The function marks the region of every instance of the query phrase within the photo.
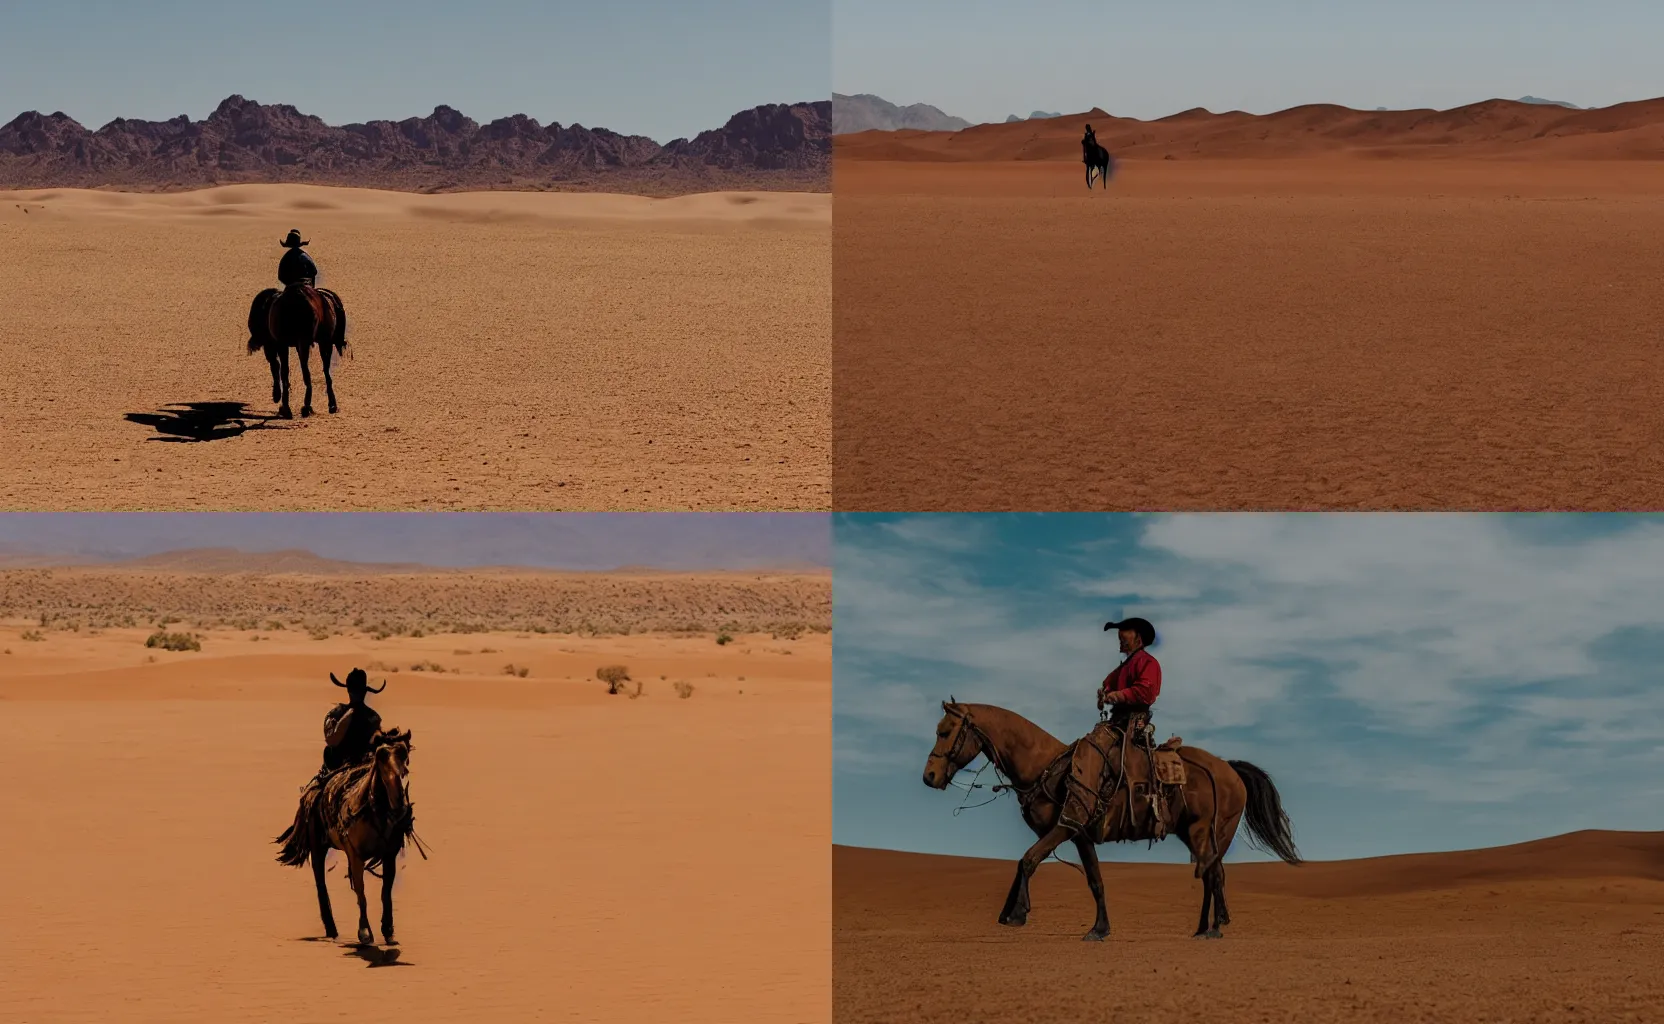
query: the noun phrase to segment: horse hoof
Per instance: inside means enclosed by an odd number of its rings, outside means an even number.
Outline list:
[[[1103,932],[1092,931],[1082,937],[1082,941],[1089,942],[1103,942],[1109,934],[1107,930]]]
[[[292,419],[293,417],[292,411],[287,407],[281,407],[277,413],[277,418],[282,419]]]
[[[333,401],[329,403],[328,412],[333,415],[338,413],[338,405]]]
[[[373,932],[368,928],[362,928],[358,934],[358,941],[360,945],[371,946],[375,944]]]
[[[330,940],[334,940],[338,938],[338,932],[333,928],[327,930],[325,937]]]
[[[1216,928],[1197,933],[1192,937],[1206,939],[1221,939],[1224,937],[1221,931]]]
[[[390,931],[384,931],[382,934],[383,940],[383,944],[390,947],[396,945],[396,942],[393,933]]]
[[[301,412],[302,418],[308,418],[312,416],[314,412],[311,406],[304,406]]]
[[[1022,927],[1026,925],[1026,917],[1009,917],[1000,919],[999,924],[1010,927]]]

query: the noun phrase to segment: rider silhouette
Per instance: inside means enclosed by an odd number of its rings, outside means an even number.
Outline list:
[[[1094,130],[1090,124],[1085,125],[1085,133],[1083,141],[1096,146],[1096,139]]]
[[[1139,733],[1148,726],[1153,704],[1159,695],[1161,687],[1161,671],[1158,661],[1146,650],[1157,639],[1153,625],[1143,618],[1134,617],[1118,622],[1106,622],[1104,630],[1118,630],[1120,651],[1126,658],[1105,677],[1098,691],[1097,702],[1099,710],[1110,707],[1110,723]]]
[[[365,703],[366,694],[384,691],[386,683],[379,689],[370,689],[365,671],[356,667],[349,674],[347,682],[343,683],[331,673],[330,677],[333,683],[348,690],[348,703],[335,705],[326,715],[324,726],[326,745],[323,754],[322,774],[359,762],[370,755],[372,741],[381,728],[381,716]]]
[[[280,282],[286,286],[301,284],[315,285],[318,271],[316,265],[310,255],[304,251],[303,247],[311,243],[303,241],[298,230],[292,228],[280,245],[288,250],[280,260],[277,275]]]

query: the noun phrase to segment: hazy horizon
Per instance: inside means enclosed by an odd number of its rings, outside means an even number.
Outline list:
[[[870,93],[902,107],[921,102],[977,124],[1040,110],[1074,113],[1098,107],[1113,115],[1153,120],[1198,107],[1266,114],[1300,105],[1330,103],[1360,109],[1448,109],[1486,100],[1535,96],[1593,108],[1664,96],[1664,74],[1651,41],[1664,33],[1664,9],[1634,0],[1596,0],[1574,7],[1538,0],[1512,3],[1503,21],[1492,4],[1411,0],[1388,11],[1359,3],[1318,6],[1294,0],[1274,0],[1248,7],[1212,0],[1176,5],[1097,4],[1081,0],[1044,0],[1019,7],[982,0],[967,0],[946,11],[922,0],[833,0],[833,90],[842,94]]]
[[[632,566],[667,571],[738,571],[796,567],[829,568],[831,560],[829,519],[823,513],[182,513],[0,513],[0,561],[28,557],[112,563],[192,550],[233,549],[252,556],[298,550],[329,560],[367,564],[413,564],[445,569],[508,568],[601,572]]]

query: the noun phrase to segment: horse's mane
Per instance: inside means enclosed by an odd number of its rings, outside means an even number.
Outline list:
[[[388,729],[384,729],[377,732],[371,742],[371,749],[375,750],[383,746],[390,746],[401,742],[405,744],[408,750],[413,750],[412,734],[410,730],[395,727]]]
[[[990,710],[1009,717],[1025,725],[1062,746],[1068,746],[1065,742],[1054,736],[1046,730],[1017,712],[996,705],[960,702],[956,705],[963,709],[969,709],[978,708]]]

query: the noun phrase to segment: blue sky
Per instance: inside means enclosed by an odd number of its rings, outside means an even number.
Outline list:
[[[299,6],[244,0],[53,0],[9,5],[0,37],[0,124],[26,109],[61,110],[94,129],[119,116],[159,121],[183,113],[198,121],[233,92],[265,103],[289,103],[332,124],[423,115],[446,103],[481,122],[512,114],[649,136],[662,143],[722,126],[731,114],[763,103],[825,100],[830,93],[829,0],[522,0],[472,0],[464,5],[425,0],[348,0]]]
[[[1656,48],[1664,33],[1664,6],[1650,0],[1513,0],[1404,0],[1391,4],[1353,0],[1173,0],[1163,3],[1108,0],[1034,0],[1021,4],[984,0],[833,0],[833,87],[840,93],[869,92],[901,104],[924,102],[973,121],[996,121],[1037,109],[1069,114],[1098,106],[1113,114],[1151,119],[1194,107],[1267,113],[1304,103],[1327,102],[1362,108],[1452,107],[1489,98],[1532,95],[1594,107],[1664,95],[1664,67]]]
[[[307,550],[326,558],[372,562],[408,562],[447,567],[490,565],[592,570],[638,565],[677,570],[830,565],[829,517],[821,513],[156,513],[4,513],[0,515],[0,554],[66,556],[104,560],[129,558],[188,548],[227,547],[248,551]]]
[[[1664,828],[1664,749],[1664,516],[1361,515],[874,514],[834,516],[834,841],[840,844],[1011,858],[1032,842],[1010,799],[953,816],[962,794],[928,790],[919,779],[945,698],[1015,709],[1067,741],[1087,731],[1096,719],[1093,689],[1120,657],[1103,621],[1137,613],[1155,622],[1165,681],[1154,724],[1224,758],[1252,760],[1277,780],[1305,855],[1325,859],[1501,845],[1586,828]],[[1102,848],[1113,859],[1183,860],[1181,846]],[[1260,859],[1240,842],[1235,859]]]

